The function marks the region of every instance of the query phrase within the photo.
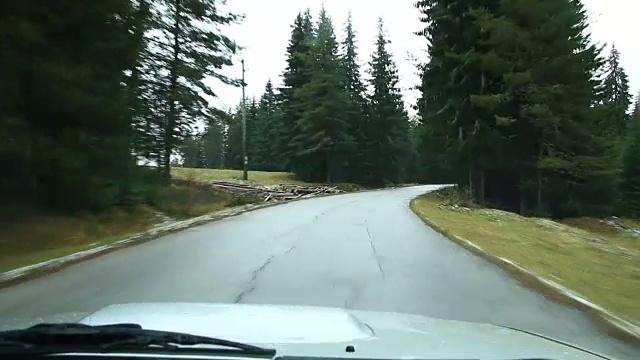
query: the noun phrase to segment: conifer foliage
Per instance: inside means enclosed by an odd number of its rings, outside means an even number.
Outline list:
[[[192,128],[197,122],[211,124],[208,139],[220,142],[220,132],[214,131],[224,117],[221,112],[209,105],[204,96],[216,96],[203,80],[210,77],[232,85],[235,81],[222,75],[221,69],[231,64],[231,56],[236,50],[236,44],[224,34],[225,26],[237,22],[239,17],[224,11],[223,0],[108,0],[96,2],[61,0],[41,3],[1,2],[0,7],[0,73],[0,164],[10,176],[0,179],[0,198],[63,211],[101,210],[147,201],[150,186],[169,184],[171,159],[183,145],[201,153],[192,163],[204,166],[207,153],[213,159],[216,151],[206,146],[193,146]]]
[[[439,179],[444,172],[452,180],[468,188],[479,202],[485,201],[521,212],[566,216],[609,213],[616,205],[619,153],[615,141],[623,135],[628,103],[628,86],[615,49],[608,62],[604,61],[600,49],[593,44],[586,30],[587,18],[579,0],[424,0],[417,3],[426,27],[418,34],[430,41],[430,59],[423,64],[422,97],[419,103],[422,164],[430,161],[433,165],[421,168],[425,178]],[[597,74],[608,71],[604,82]]]

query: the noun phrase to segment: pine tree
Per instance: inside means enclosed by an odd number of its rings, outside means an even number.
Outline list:
[[[260,163],[260,156],[259,154],[260,150],[258,146],[258,141],[256,141],[260,135],[259,131],[262,125],[260,122],[263,120],[259,116],[258,103],[255,97],[254,97],[246,101],[247,110],[246,108],[246,123],[247,131],[246,135],[247,151],[247,155],[249,159],[249,165],[250,169],[255,169],[256,164]]]
[[[606,75],[603,85],[604,106],[606,110],[605,119],[600,125],[606,133],[611,136],[616,140],[621,140],[625,135],[628,125],[629,119],[628,112],[632,98],[630,93],[628,76],[620,64],[620,54],[614,45],[606,62]]]
[[[482,156],[487,151],[482,149],[487,142],[488,125],[476,116],[471,100],[471,95],[483,93],[488,81],[483,75],[478,60],[478,52],[482,52],[481,35],[474,26],[474,19],[470,11],[475,8],[485,9],[490,12],[495,10],[499,1],[491,0],[454,1],[432,0],[417,1],[416,6],[422,14],[421,20],[427,26],[417,34],[429,40],[429,61],[421,66],[422,76],[420,87],[422,94],[417,106],[425,131],[420,131],[423,136],[420,146],[425,150],[429,149],[429,172],[435,174],[449,172],[459,185],[466,186],[470,192],[476,194],[476,188],[480,189],[478,196],[482,202],[484,186],[476,186],[476,173],[484,174],[483,167],[487,166],[489,156]],[[481,183],[484,176],[480,176]]]
[[[623,156],[622,161],[621,190],[621,196],[623,208],[622,211],[625,215],[636,217],[640,216],[640,111],[632,116]],[[636,102],[636,110],[638,107],[638,102]]]
[[[160,162],[165,178],[170,178],[170,156],[197,120],[208,122],[216,111],[212,111],[203,95],[215,97],[215,93],[202,81],[206,77],[212,77],[224,83],[238,85],[237,82],[223,75],[220,71],[223,67],[231,65],[231,57],[237,48],[233,41],[217,30],[220,26],[235,23],[239,19],[238,15],[220,12],[220,0],[165,0],[158,6],[160,13],[157,28],[161,33],[154,45],[157,52],[154,57],[166,74],[155,81],[164,94],[165,104],[161,111],[162,119],[161,137],[162,145]]]
[[[198,134],[187,137],[182,143],[179,149],[180,154],[182,159],[181,164],[183,167],[194,168],[203,168],[205,161],[204,157],[202,135]]]
[[[323,7],[320,13],[315,38],[308,53],[303,57],[304,63],[309,72],[309,81],[295,90],[294,97],[296,104],[295,110],[299,112],[300,116],[294,128],[295,134],[291,144],[294,150],[294,155],[292,159],[292,169],[297,176],[306,180],[331,182],[340,180],[343,176],[340,172],[343,168],[353,141],[348,134],[348,125],[344,112],[349,106],[349,98],[343,86],[345,82],[338,52],[338,45],[331,21]]]
[[[242,133],[242,110],[241,105],[239,105],[229,113],[227,121],[227,131],[225,153],[226,167],[233,169],[243,169]]]
[[[62,0],[37,4],[33,3],[3,2],[0,6],[0,23],[3,40],[0,45],[0,158],[9,163],[3,169],[19,180],[21,184],[0,181],[2,188],[0,196],[18,197],[56,210],[104,210],[121,203],[132,182],[134,163],[129,150],[131,138],[129,114],[124,90],[125,72],[134,62],[135,48],[131,36],[131,20],[134,10],[129,0],[107,0],[96,3]]]
[[[523,212],[547,209],[557,216],[605,212],[614,197],[610,190],[615,188],[615,165],[608,151],[610,144],[598,134],[596,123],[598,113],[596,108],[598,81],[594,75],[601,65],[600,53],[586,34],[586,16],[579,1],[493,0],[456,1],[433,0],[418,2],[427,26],[422,34],[430,40],[430,61],[425,65],[421,88],[424,94],[419,104],[426,141],[440,148],[428,150],[430,155],[440,157],[441,168],[451,169],[461,184],[466,177],[472,194],[480,201],[484,200],[485,191],[492,200]],[[462,164],[467,165],[467,175],[462,170]]]
[[[636,100],[632,110],[631,113],[632,118],[635,118],[640,117],[640,93],[639,93],[636,98]]]
[[[378,26],[378,33],[376,41],[376,48],[369,64],[370,68],[370,85],[373,90],[369,98],[369,121],[365,129],[366,149],[366,154],[369,166],[370,182],[381,184],[387,182],[400,182],[404,179],[410,146],[409,141],[409,122],[398,86],[399,79],[396,65],[386,47],[390,42],[386,37],[382,20],[380,18]]]
[[[205,168],[223,168],[224,166],[225,147],[224,138],[224,119],[219,117],[211,120],[207,125],[203,134],[202,135],[203,149],[205,161]]]
[[[271,170],[269,171],[281,170],[277,164],[278,154],[277,143],[279,131],[279,124],[281,124],[282,117],[271,80],[268,80],[263,94],[260,99],[258,109],[258,118],[259,116],[258,127],[255,142],[257,150],[257,156],[256,165],[262,170]]]
[[[356,35],[352,21],[351,13],[349,12],[345,29],[345,38],[341,44],[342,56],[342,64],[344,75],[345,85],[345,89],[349,97],[350,105],[345,114],[347,118],[348,126],[348,132],[354,143],[353,149],[350,153],[345,176],[351,181],[364,181],[363,177],[364,167],[366,163],[367,157],[364,151],[366,147],[366,141],[364,134],[367,118],[367,108],[366,89],[361,77],[356,44]]]
[[[160,117],[152,111],[160,105],[156,103],[159,99],[153,85],[154,79],[158,78],[158,71],[150,45],[153,40],[149,37],[149,33],[156,20],[158,15],[150,0],[139,0],[132,2],[135,10],[131,19],[132,35],[132,40],[135,51],[135,56],[126,81],[128,106],[134,133],[132,148],[137,157],[156,163],[160,163],[158,150],[160,146],[160,130],[161,126]]]
[[[300,106],[294,95],[296,90],[305,85],[310,80],[310,71],[308,68],[308,63],[306,59],[311,48],[311,44],[314,39],[314,32],[311,15],[308,8],[305,13],[299,13],[296,18],[292,27],[292,32],[287,51],[287,66],[283,75],[283,86],[280,90],[280,95],[283,115],[281,123],[278,129],[279,131],[277,146],[280,159],[277,160],[287,169],[290,169],[294,151],[292,144],[295,126],[300,117]]]

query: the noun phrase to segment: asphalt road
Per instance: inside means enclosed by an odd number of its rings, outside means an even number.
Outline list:
[[[34,321],[72,321],[111,303],[146,301],[183,301],[310,305],[411,313],[441,318],[502,324],[537,332],[581,345],[623,359],[640,359],[640,348],[619,342],[602,333],[579,311],[550,301],[522,286],[505,272],[459,247],[423,224],[407,206],[411,199],[434,188],[429,186],[415,187],[312,199],[259,210],[187,230],[78,264],[54,274],[0,290],[0,323],[4,326],[22,326],[28,317]]]

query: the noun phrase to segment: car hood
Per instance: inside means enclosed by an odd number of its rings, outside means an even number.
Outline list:
[[[275,348],[279,355],[297,356],[393,359],[522,359],[529,358],[562,360],[577,359],[604,359],[600,355],[530,333],[493,325],[437,319],[416,315],[381,312],[360,311],[321,307],[193,303],[134,303],[108,306],[84,318],[81,323],[93,325],[120,323],[136,323],[147,329],[181,332],[221,338]],[[349,344],[355,348],[354,354],[344,351]]]

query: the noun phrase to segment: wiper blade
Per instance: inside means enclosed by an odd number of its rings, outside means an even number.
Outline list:
[[[64,323],[62,324],[42,324],[20,330],[0,331],[0,350],[8,348],[18,348],[26,350],[53,349],[75,350],[80,349],[93,351],[128,350],[161,349],[182,350],[192,346],[207,345],[224,347],[228,349],[196,348],[200,351],[238,351],[244,354],[272,356],[276,353],[275,349],[265,348],[249,344],[210,337],[173,332],[143,329],[139,324],[116,324],[95,326],[75,323]]]

